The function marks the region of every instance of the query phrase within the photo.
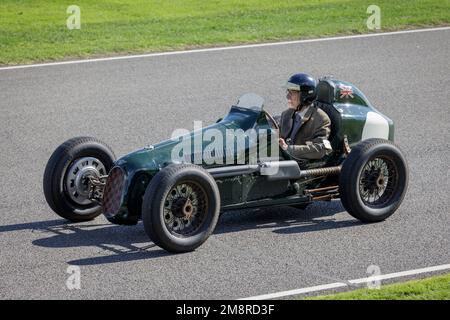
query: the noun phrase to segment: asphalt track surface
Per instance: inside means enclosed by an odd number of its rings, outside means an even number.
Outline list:
[[[364,277],[369,265],[378,265],[383,274],[450,263],[450,173],[449,169],[450,151],[449,109],[450,93],[450,30],[428,32],[209,52],[0,71],[0,177],[0,298],[69,298],[234,299]],[[291,208],[264,209],[253,211],[234,211],[222,216],[215,232],[205,244],[192,253],[173,255],[151,245],[141,223],[133,227],[111,225],[101,216],[90,223],[70,224],[56,216],[46,204],[42,190],[42,175],[49,156],[60,143],[73,136],[92,135],[110,143],[118,156],[168,137],[175,128],[193,129],[193,120],[202,120],[206,125],[224,115],[240,95],[247,92],[256,92],[266,98],[266,109],[277,114],[285,108],[284,91],[279,87],[291,73],[305,71],[317,76],[328,74],[355,83],[377,108],[396,122],[396,141],[407,157],[410,169],[410,185],[404,202],[394,215],[382,223],[362,224],[346,213],[339,201],[315,203],[303,211]],[[69,290],[66,286],[68,265],[80,266],[81,290]]]

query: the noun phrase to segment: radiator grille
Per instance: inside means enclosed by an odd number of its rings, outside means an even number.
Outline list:
[[[113,216],[117,214],[120,208],[122,195],[125,179],[123,170],[119,167],[114,167],[110,172],[108,176],[105,188],[103,195],[103,211],[106,216]]]

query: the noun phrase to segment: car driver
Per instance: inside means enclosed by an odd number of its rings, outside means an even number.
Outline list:
[[[328,139],[330,132],[330,120],[327,114],[322,110],[313,105],[316,95],[316,81],[312,76],[303,73],[299,73],[291,76],[285,85],[287,96],[288,109],[281,114],[280,121],[280,136],[279,141],[280,147],[295,159],[320,159],[332,151],[331,145]]]

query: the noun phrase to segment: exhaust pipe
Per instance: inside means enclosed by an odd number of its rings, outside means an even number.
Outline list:
[[[220,178],[229,177],[247,174],[258,173],[265,175],[271,180],[282,180],[297,179],[307,177],[314,177],[318,176],[339,174],[341,171],[341,166],[337,166],[324,168],[301,170],[300,169],[297,162],[292,160],[287,161],[280,161],[268,162],[252,165],[243,165],[227,166],[208,169],[209,173],[215,178]]]
[[[316,169],[302,170],[300,173],[300,177],[309,177],[325,175],[330,175],[339,174],[341,171],[342,166],[333,166],[335,167],[320,168]]]

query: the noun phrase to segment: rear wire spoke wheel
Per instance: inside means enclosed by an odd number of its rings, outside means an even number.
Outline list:
[[[365,205],[372,207],[381,207],[390,201],[396,190],[398,182],[398,171],[393,160],[389,158],[377,157],[367,162],[367,163],[363,168],[360,178],[359,185],[359,190],[361,198]]]
[[[192,164],[171,164],[159,171],[151,180],[144,195],[142,209],[142,219],[145,231],[155,244],[170,252],[178,253],[192,251],[204,243],[214,230],[218,220],[220,207],[220,194],[214,178],[203,168]]]
[[[341,201],[345,209],[354,217],[364,222],[378,222],[384,220],[395,212],[402,202],[407,191],[409,171],[406,160],[400,149],[391,141],[383,139],[367,139],[353,147],[347,159],[344,161],[340,175],[339,185],[339,189]]]

